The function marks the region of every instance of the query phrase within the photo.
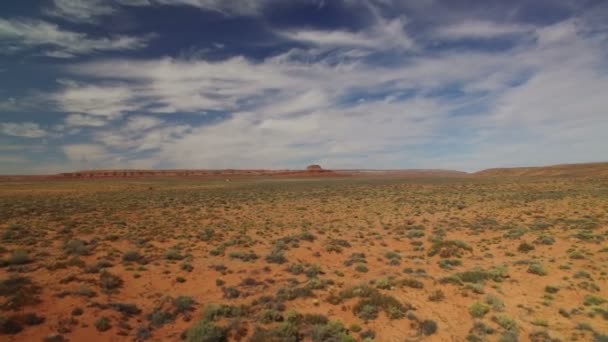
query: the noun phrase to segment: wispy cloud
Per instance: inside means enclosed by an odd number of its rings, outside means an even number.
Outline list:
[[[466,21],[460,22],[440,27],[435,31],[435,35],[440,38],[452,40],[465,39],[483,39],[522,34],[533,32],[534,26],[518,23],[501,23],[489,21],[477,20],[468,20]]]
[[[19,137],[32,138],[39,138],[47,136],[48,134],[45,130],[40,127],[39,124],[32,122],[16,123],[8,122],[0,123],[0,133],[7,135]]]
[[[61,127],[47,130],[36,123],[3,123],[1,134],[48,138],[61,131],[67,138],[56,145],[67,161],[52,168],[166,167],[300,167],[314,161],[330,168],[349,167],[439,167],[472,170],[494,166],[606,159],[607,100],[604,94],[608,86],[606,36],[597,24],[578,14],[549,24],[518,20],[517,15],[501,16],[471,15],[455,4],[457,14],[438,8],[436,2],[415,3],[381,0],[348,0],[353,9],[369,11],[362,22],[348,29],[335,25],[271,27],[271,20],[263,23],[265,32],[273,32],[271,48],[256,46],[256,54],[229,44],[212,58],[193,54],[150,55],[145,58],[91,58],[57,69],[61,76],[56,89],[33,96]],[[36,48],[51,56],[64,57],[110,50],[108,40],[61,29],[47,22],[16,19],[0,21],[0,42],[15,51]],[[187,6],[230,16],[260,16],[250,22],[261,22],[272,1],[119,0],[105,3],[116,11],[135,6],[150,6],[153,11],[163,6]],[[10,97],[0,103],[0,110],[20,110],[24,99]],[[102,10],[76,16],[102,19],[116,12]],[[438,19],[413,16],[437,12]],[[85,12],[88,1],[74,2]]]
[[[78,127],[82,126],[97,127],[103,126],[107,124],[107,121],[102,118],[98,116],[87,115],[77,114],[71,114],[66,117],[64,121],[66,126],[71,127]]]
[[[0,47],[6,48],[4,53],[10,53],[37,48],[41,49],[43,54],[51,57],[66,58],[103,51],[133,50],[145,47],[153,36],[137,37],[124,35],[99,38],[91,37],[83,33],[62,30],[58,25],[44,21],[27,19],[0,19]]]
[[[65,20],[77,22],[92,23],[100,16],[109,15],[116,12],[116,8],[112,5],[111,1],[93,0],[54,0],[52,6],[45,9],[45,14],[54,17],[59,17]]]
[[[283,32],[278,33],[293,40],[309,43],[323,48],[342,47],[364,48],[384,50],[394,48],[404,50],[408,50],[414,48],[414,42],[404,29],[405,24],[403,19],[381,20],[372,27],[360,32],[354,32],[334,30],[333,31],[311,30],[299,30]]]
[[[432,56],[418,56],[388,67],[356,59],[329,63],[320,55],[311,62],[294,57],[294,50],[257,62],[240,57],[219,61],[166,59],[144,61],[114,60],[80,64],[71,68],[71,72],[109,82],[120,82],[122,89],[114,95],[106,89],[80,85],[76,89],[89,89],[81,94],[84,104],[95,99],[120,112],[126,110],[165,113],[181,112],[202,113],[212,110],[228,111],[232,114],[224,121],[198,126],[173,126],[168,121],[150,129],[145,125],[131,137],[112,130],[99,132],[95,140],[106,146],[136,150],[155,150],[155,158],[182,167],[290,167],[307,160],[323,161],[333,167],[349,167],[366,161],[380,167],[392,167],[409,163],[419,166],[431,166],[432,157],[419,157],[421,145],[434,144],[454,147],[453,127],[467,127],[468,135],[459,137],[463,156],[478,155],[478,159],[458,159],[458,153],[442,161],[447,166],[471,169],[478,167],[505,164],[489,151],[494,149],[510,155],[508,162],[517,162],[517,151],[524,147],[512,143],[510,151],[504,148],[507,137],[517,132],[520,142],[526,141],[547,150],[545,156],[555,155],[551,146],[576,145],[582,139],[602,139],[598,129],[583,134],[580,128],[592,124],[602,128],[606,123],[601,118],[608,104],[598,92],[608,87],[597,68],[597,45],[574,31],[574,36],[551,45],[547,39],[530,40],[504,53],[458,51]],[[572,135],[552,136],[549,132],[557,128],[567,129]],[[447,87],[461,94],[452,98]],[[547,34],[540,27],[531,34]],[[454,115],[464,110],[471,113],[464,116]],[[560,101],[551,100],[553,94],[558,94]],[[379,43],[378,49],[392,49]]]

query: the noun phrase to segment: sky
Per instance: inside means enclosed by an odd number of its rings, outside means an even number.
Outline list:
[[[0,2],[0,174],[42,174],[86,169],[283,168],[300,169],[311,163],[328,168],[438,168],[472,171],[493,167],[608,161],[608,1],[566,0],[289,0],[32,0]]]

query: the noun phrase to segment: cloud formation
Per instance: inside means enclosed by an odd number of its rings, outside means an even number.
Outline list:
[[[46,136],[47,132],[41,128],[38,124],[33,122],[14,123],[8,122],[0,123],[0,132],[7,135],[19,137],[32,138],[40,138]]]
[[[444,25],[429,24],[414,15],[430,9],[418,8],[408,13],[406,3],[389,1],[345,1],[349,10],[365,11],[366,19],[357,27],[301,25],[268,27],[271,37],[257,45],[225,46],[221,53],[208,58],[200,55],[169,54],[89,58],[63,66],[55,88],[37,96],[57,115],[55,134],[44,134],[67,160],[66,168],[125,167],[220,168],[299,168],[311,163],[320,163],[329,168],[438,168],[469,170],[500,166],[605,160],[608,100],[604,95],[608,87],[608,38],[595,21],[577,13],[548,23],[518,20],[514,14],[508,22],[490,16],[466,15],[459,17],[437,11],[437,17],[446,18]],[[229,2],[183,0],[185,6],[214,11],[226,16],[244,15],[264,17],[264,10],[272,7],[271,2],[234,2],[235,6],[222,10]],[[121,0],[117,7],[147,6],[153,10],[164,4],[163,0]],[[17,99],[7,100],[4,106],[16,108]],[[40,126],[29,126],[29,136],[33,134]],[[1,132],[20,132],[15,126]]]
[[[4,48],[4,53],[11,53],[38,48],[42,50],[41,54],[51,57],[62,58],[70,58],[80,55],[103,51],[114,51],[138,49],[146,46],[152,36],[138,37],[123,35],[100,38],[89,37],[87,34],[63,30],[58,25],[41,20],[23,19],[0,19],[0,47]]]

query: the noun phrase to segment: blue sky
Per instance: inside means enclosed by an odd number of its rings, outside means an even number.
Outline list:
[[[442,0],[290,0],[56,0],[52,1],[3,1],[0,5],[0,173],[52,173],[79,169],[110,168],[301,168],[316,162],[327,168],[446,168],[472,171],[490,167],[608,161],[608,1],[545,0],[488,1]]]

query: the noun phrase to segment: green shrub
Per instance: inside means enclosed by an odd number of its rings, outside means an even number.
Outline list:
[[[583,304],[586,306],[595,305],[600,305],[606,302],[607,300],[601,297],[593,295],[586,295],[584,298]]]
[[[175,308],[177,313],[181,313],[185,312],[190,311],[192,310],[195,303],[194,299],[192,297],[186,296],[178,296],[173,300],[173,304]]]
[[[547,273],[542,264],[536,262],[534,263],[529,264],[527,272],[541,276],[543,276],[547,275]]]
[[[18,249],[18,250],[13,251],[9,257],[6,262],[9,265],[23,265],[31,262],[32,260],[29,255],[25,250]]]
[[[368,272],[368,269],[366,265],[364,264],[358,264],[355,268],[356,271],[359,272],[364,273]]]
[[[223,342],[227,341],[227,333],[225,329],[205,320],[202,320],[198,322],[186,332],[186,340],[189,342]]]
[[[473,318],[481,318],[485,316],[490,310],[489,306],[483,303],[479,302],[474,302],[469,308],[468,310],[470,314]]]
[[[168,260],[181,260],[185,258],[185,256],[183,256],[177,248],[169,248],[165,253],[164,257]]]

